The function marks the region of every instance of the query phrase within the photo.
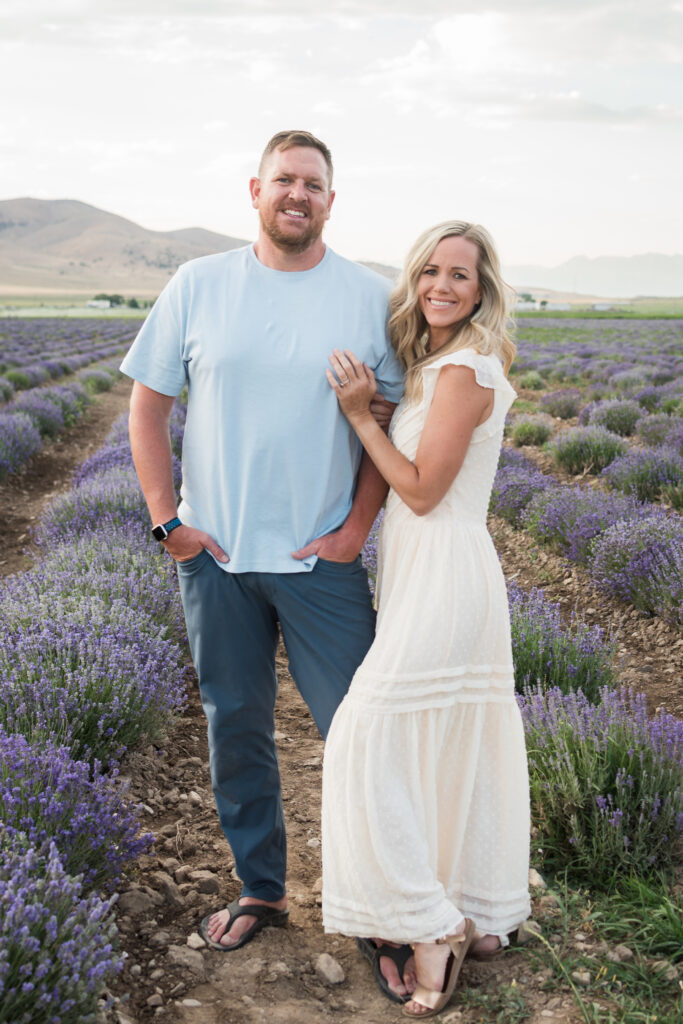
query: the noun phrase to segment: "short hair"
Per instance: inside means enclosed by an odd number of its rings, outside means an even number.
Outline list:
[[[471,347],[483,354],[495,354],[503,361],[506,374],[515,355],[516,347],[512,341],[509,314],[514,298],[514,292],[502,279],[498,254],[490,234],[481,225],[454,220],[441,223],[423,233],[416,241],[408,254],[404,268],[390,298],[389,330],[393,346],[406,373],[406,393],[409,398],[418,397],[420,390],[420,368],[439,357],[465,347]],[[453,326],[451,339],[434,353],[427,352],[428,324],[419,306],[417,286],[424,268],[438,243],[447,237],[462,237],[474,243],[478,250],[477,269],[481,299],[470,315]]]
[[[317,149],[324,157],[328,170],[329,186],[331,190],[333,177],[333,164],[330,150],[324,143],[309,132],[298,130],[277,132],[267,143],[260,160],[258,174],[262,176],[264,166],[271,154],[276,150],[284,151],[294,147],[304,147]]]

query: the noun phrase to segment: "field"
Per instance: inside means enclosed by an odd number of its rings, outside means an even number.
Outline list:
[[[191,1024],[396,1020],[397,1010],[380,996],[351,939],[324,935],[321,928],[319,809],[322,743],[290,679],[283,650],[277,655],[280,684],[276,725],[289,837],[290,926],[268,931],[243,950],[222,957],[190,939],[200,918],[239,893],[230,853],[217,826],[210,785],[204,721],[184,639],[173,569],[147,537],[147,517],[130,465],[124,424],[130,384],[99,368],[106,354],[93,364],[110,379],[107,391],[93,390],[79,415],[0,481],[7,531],[0,566],[7,577],[1,603],[0,837],[0,1022],[85,1022],[100,1002],[99,1019],[107,1024],[161,1020]],[[518,322],[519,359],[511,379],[518,393],[492,499],[490,527],[510,586],[515,662],[532,769],[534,913],[542,938],[490,965],[467,963],[456,999],[440,1017],[444,1021],[672,1023],[680,1019],[683,944],[680,786],[683,737],[683,538],[680,519],[683,321],[531,318]],[[21,321],[37,346],[29,361],[12,360],[20,371],[45,359],[38,337],[85,343],[81,321]],[[318,960],[326,952],[341,966],[345,980],[334,982]],[[133,326],[112,320],[113,344],[123,344]],[[184,419],[178,409],[171,438],[178,453]],[[372,536],[365,550],[368,565],[374,557]],[[59,377],[68,384],[77,366]]]

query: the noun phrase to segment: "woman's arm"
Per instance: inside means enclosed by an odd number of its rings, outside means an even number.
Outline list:
[[[342,410],[381,474],[416,515],[424,515],[431,511],[443,498],[461,467],[475,427],[487,419],[493,408],[493,391],[477,384],[473,370],[464,366],[446,365],[439,373],[433,398],[413,463],[396,450],[370,413],[370,402],[376,390],[374,374],[349,351],[344,354],[336,349],[330,360],[337,377],[327,370],[328,381],[336,393]],[[339,382],[349,380],[342,386]]]

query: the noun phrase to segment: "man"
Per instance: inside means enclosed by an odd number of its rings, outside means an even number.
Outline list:
[[[351,348],[375,371],[383,394],[394,403],[402,393],[402,374],[386,338],[387,282],[367,269],[336,256],[321,239],[333,203],[331,155],[325,144],[306,132],[280,132],[269,141],[249,191],[260,221],[256,244],[183,264],[161,295],[121,366],[134,379],[129,432],[135,463],[157,537],[176,561],[191,648],[208,723],[212,783],[221,825],[232,848],[243,889],[239,900],[202,922],[202,932],[213,949],[234,950],[245,944],[265,925],[286,923],[285,834],[272,718],[277,684],[274,662],[279,622],[293,677],[323,735],[374,635],[374,615],[359,554],[387,488],[351,432],[324,375],[328,355],[335,348]],[[187,383],[189,399],[183,450],[183,486],[178,510],[172,482],[168,421],[174,400]]]

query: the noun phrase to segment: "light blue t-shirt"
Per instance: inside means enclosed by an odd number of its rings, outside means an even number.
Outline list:
[[[189,396],[182,460],[183,478],[179,515],[183,522],[208,532],[230,556],[226,571],[298,572],[311,570],[317,558],[295,561],[290,553],[342,525],[350,509],[361,455],[361,446],[345,419],[324,374],[332,348],[351,349],[376,372],[379,389],[390,401],[400,401],[404,377],[386,335],[388,281],[368,269],[342,258],[327,248],[320,263],[305,272],[281,272],[262,265],[251,246],[190,261],[181,267],[159,297],[122,364],[121,371],[159,393],[176,397],[187,383]]]

